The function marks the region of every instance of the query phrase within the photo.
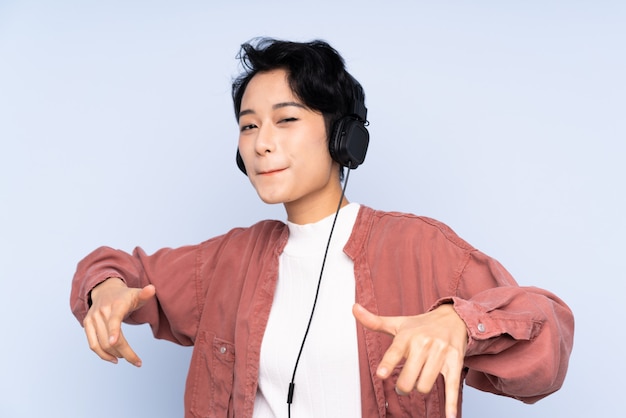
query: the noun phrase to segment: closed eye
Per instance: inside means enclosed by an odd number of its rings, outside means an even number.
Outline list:
[[[285,118],[280,120],[279,123],[292,122],[299,120],[297,119],[299,118],[291,117],[289,118]]]

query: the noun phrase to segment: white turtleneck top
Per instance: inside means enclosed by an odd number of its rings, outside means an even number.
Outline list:
[[[352,231],[359,209],[359,204],[351,203],[340,210],[333,234],[325,265],[318,299],[310,330],[300,360],[295,379],[295,388],[291,410],[292,418],[319,417],[361,417],[360,382],[356,328],[356,321],[351,311],[355,298],[355,283],[353,261],[342,251]],[[296,360],[311,312],[329,234],[335,214],[312,224],[299,225],[288,222],[289,238],[285,248],[279,259],[279,273],[276,291],[261,349],[258,390],[254,410],[254,417],[288,417],[287,395]]]

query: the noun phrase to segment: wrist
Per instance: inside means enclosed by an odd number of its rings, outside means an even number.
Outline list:
[[[100,291],[109,287],[116,286],[122,286],[127,287],[123,279],[119,277],[109,277],[94,286],[88,294],[88,304],[91,308],[93,301],[97,296]]]

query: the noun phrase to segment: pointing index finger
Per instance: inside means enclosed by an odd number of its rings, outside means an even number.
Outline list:
[[[445,382],[445,408],[446,418],[456,418],[457,413],[459,390],[460,392],[461,378],[461,367],[451,366],[453,367],[447,366],[443,373]]]

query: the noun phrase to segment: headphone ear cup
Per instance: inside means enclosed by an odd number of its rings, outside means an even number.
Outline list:
[[[364,162],[369,142],[369,132],[362,121],[352,116],[348,116],[340,119],[335,123],[332,135],[329,141],[329,150],[332,158],[342,166],[354,169]]]
[[[238,149],[237,148],[236,158],[236,162],[239,169],[246,175],[247,175],[247,173],[244,162]]]

